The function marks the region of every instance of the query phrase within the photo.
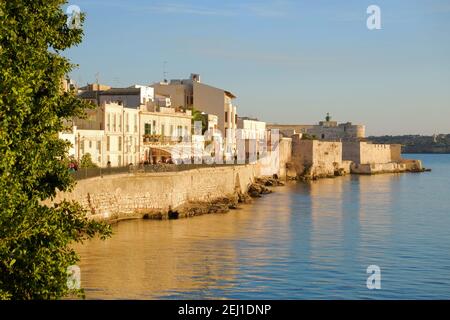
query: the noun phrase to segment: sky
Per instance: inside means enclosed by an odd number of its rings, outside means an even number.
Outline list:
[[[100,83],[116,87],[151,83],[162,80],[165,69],[168,79],[188,78],[190,73],[200,73],[202,82],[233,92],[237,97],[238,115],[251,116],[270,123],[299,124],[313,124],[323,119],[328,111],[335,121],[365,124],[367,135],[423,134],[450,133],[450,0],[383,0],[358,1],[238,0],[215,1],[169,0],[69,0],[69,4],[79,6],[86,15],[83,43],[63,53],[79,66],[70,75],[80,85],[95,82],[97,72]],[[365,11],[372,3],[381,9],[381,30],[369,30],[366,24],[369,14]]]

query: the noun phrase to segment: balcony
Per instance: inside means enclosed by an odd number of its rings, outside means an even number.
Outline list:
[[[144,134],[143,137],[143,144],[146,145],[159,145],[157,146],[166,145],[173,145],[178,143],[182,141],[182,136],[178,137],[178,140],[176,137],[168,136],[164,136],[156,134]]]

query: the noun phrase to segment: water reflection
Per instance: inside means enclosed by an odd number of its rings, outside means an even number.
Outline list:
[[[289,299],[308,298],[450,298],[450,235],[448,231],[450,199],[444,194],[450,180],[450,156],[447,164],[427,175],[403,175],[351,176],[277,188],[276,192],[230,213],[167,221],[133,220],[115,225],[113,238],[106,241],[93,240],[77,248],[82,257],[81,266],[82,283],[88,298],[133,298],[138,299],[161,298]],[[371,264],[381,265],[383,275],[382,291],[369,291],[366,287],[366,267]]]
[[[252,269],[264,268],[274,257],[272,238],[278,242],[290,242],[289,228],[291,203],[289,198],[281,203],[266,198],[261,200],[265,205],[255,212],[252,205],[246,205],[242,208],[223,215],[203,216],[191,219],[164,221],[153,221],[139,220],[124,222],[114,226],[114,238],[104,241],[94,240],[76,248],[81,255],[82,283],[89,298],[109,298],[113,297],[136,298],[151,298],[176,295],[180,292],[192,292],[191,298],[199,297],[218,298],[214,293],[214,289],[229,290],[233,288],[241,265],[251,266]],[[275,256],[281,258],[287,255],[287,249],[279,247]]]

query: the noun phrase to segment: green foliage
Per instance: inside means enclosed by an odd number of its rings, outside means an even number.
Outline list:
[[[303,140],[317,140],[317,137],[314,135],[312,135],[304,133],[301,138]]]
[[[92,161],[91,154],[89,153],[87,153],[83,155],[80,162],[80,167],[83,168],[95,168],[99,167]]]
[[[205,117],[200,110],[196,109],[193,106],[192,111],[192,130],[194,130],[194,125],[196,121],[200,121],[202,124],[202,134],[207,130],[207,126],[208,126],[206,115]]]
[[[75,184],[69,172],[66,154],[68,143],[58,139],[58,133],[64,129],[64,119],[80,116],[88,105],[75,97],[73,93],[61,92],[61,81],[73,66],[59,52],[81,42],[82,30],[68,28],[66,24],[67,17],[62,8],[65,0],[1,0],[0,5],[0,299],[55,299],[67,295],[70,291],[67,287],[67,267],[76,263],[79,259],[72,247],[74,242],[80,242],[97,234],[104,238],[110,234],[110,228],[104,224],[89,220],[86,213],[78,203],[64,201],[53,205],[52,200],[58,191],[69,191]]]

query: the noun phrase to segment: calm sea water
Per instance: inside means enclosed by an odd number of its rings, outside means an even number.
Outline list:
[[[164,221],[137,220],[122,222],[114,227],[114,236],[107,241],[92,240],[79,247],[82,284],[86,291],[87,298],[178,299],[429,299],[450,299],[450,155],[408,155],[423,160],[425,166],[433,169],[432,173],[366,176],[352,176],[322,180],[308,184],[293,184],[275,189],[274,193],[230,213],[204,216],[188,219]],[[381,290],[368,290],[366,284],[367,276],[366,269],[369,265],[378,265],[381,269]]]

